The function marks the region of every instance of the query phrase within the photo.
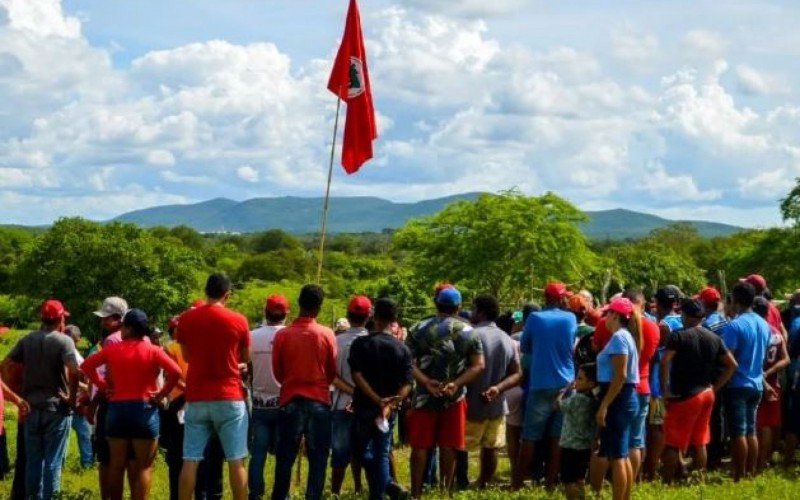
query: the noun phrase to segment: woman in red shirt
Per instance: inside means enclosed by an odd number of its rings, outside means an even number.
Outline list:
[[[146,314],[137,308],[127,312],[123,319],[122,342],[111,345],[92,355],[81,366],[82,370],[105,396],[109,402],[106,419],[107,435],[110,452],[109,475],[109,494],[112,500],[122,500],[124,487],[124,474],[129,458],[129,449],[133,450],[135,476],[131,478],[131,499],[136,500],[148,499],[152,478],[153,461],[156,455],[159,430],[158,402],[171,392],[181,378],[181,371],[177,363],[160,348],[147,341],[146,337],[150,330]],[[162,389],[158,389],[158,379],[162,368],[167,376]],[[107,373],[112,376],[107,379],[98,374],[97,369],[103,365],[107,366]]]

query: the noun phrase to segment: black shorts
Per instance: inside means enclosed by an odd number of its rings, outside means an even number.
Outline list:
[[[570,484],[585,480],[591,455],[591,449],[581,450],[561,448],[560,474],[562,484]]]
[[[102,465],[108,465],[110,458],[110,453],[107,440],[106,428],[107,402],[101,401],[98,405],[96,415],[96,420],[94,436],[94,449],[98,463]]]

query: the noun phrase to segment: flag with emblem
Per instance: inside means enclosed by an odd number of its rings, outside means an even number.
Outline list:
[[[327,88],[346,103],[347,109],[342,154],[342,165],[348,174],[355,173],[367,161],[373,157],[373,141],[378,138],[365,49],[358,7],[356,0],[350,0],[342,42],[333,66]]]

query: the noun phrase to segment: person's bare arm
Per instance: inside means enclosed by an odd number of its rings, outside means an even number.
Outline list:
[[[516,358],[511,361],[508,368],[507,376],[497,384],[488,388],[483,394],[483,397],[490,402],[506,391],[520,384],[522,377],[522,373],[520,365]]]
[[[417,383],[425,387],[430,394],[435,397],[441,397],[442,389],[442,382],[428,377],[417,365],[416,360],[413,361],[412,372],[413,376]]]
[[[483,354],[475,354],[470,357],[470,366],[459,376],[456,379],[445,385],[444,391],[447,395],[451,395],[467,384],[468,384],[477,378],[485,368],[484,358]]]
[[[670,365],[676,353],[674,350],[665,350],[659,366],[660,380],[660,389],[663,399],[667,400],[672,396],[669,392]]]
[[[724,387],[733,375],[738,367],[738,364],[731,352],[726,350],[724,354],[722,355],[720,360],[724,367],[724,371],[720,375],[715,382],[713,386],[714,392],[718,392],[722,387]]]
[[[30,408],[27,402],[23,398],[18,395],[12,390],[0,379],[0,384],[2,387],[3,395],[6,401],[10,402],[18,407],[18,410],[21,417],[23,417],[30,412]]]
[[[621,354],[619,355],[612,355],[611,359],[613,367],[613,377],[610,383],[608,390],[603,399],[596,414],[596,418],[598,427],[605,427],[606,417],[608,409],[621,390],[627,378],[627,370],[628,354]]]
[[[333,384],[336,388],[345,393],[351,395],[353,394],[354,386],[350,384],[346,381],[337,375],[334,380]],[[354,380],[355,382],[355,377]]]
[[[790,360],[787,347],[786,341],[782,339],[778,355],[778,359],[775,364],[763,373],[763,375],[765,378],[769,377],[783,369],[790,364]]]

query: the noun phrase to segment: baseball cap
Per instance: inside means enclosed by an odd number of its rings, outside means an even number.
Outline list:
[[[444,288],[437,294],[436,299],[436,303],[444,305],[457,306],[462,303],[462,297],[460,292],[454,287],[450,286],[449,288]]]
[[[676,303],[681,299],[682,293],[678,287],[674,285],[666,285],[656,291],[655,298],[658,303],[665,304],[672,304]]]
[[[370,314],[372,310],[372,304],[371,300],[367,297],[362,295],[357,295],[352,298],[348,305],[347,311],[350,313],[363,316],[366,316]]]
[[[699,298],[684,298],[681,302],[681,312],[687,316],[695,318],[701,318],[705,317],[705,306],[703,300]]]
[[[100,310],[94,312],[95,315],[99,317],[104,318],[114,315],[124,316],[128,310],[128,305],[126,301],[119,297],[109,297],[104,300]]]
[[[720,292],[716,289],[712,287],[705,287],[699,292],[698,297],[703,303],[703,304],[710,305],[716,304],[721,301],[721,296]]]
[[[765,278],[758,274],[752,274],[748,276],[739,280],[739,281],[751,284],[756,290],[756,292],[760,292],[764,290],[767,286],[767,282]]]
[[[42,305],[40,311],[41,315],[41,319],[45,321],[55,321],[69,316],[69,312],[65,308],[63,304],[59,301],[54,299],[46,300]]]
[[[625,298],[619,298],[612,301],[607,307],[607,311],[613,311],[621,316],[626,318],[630,318],[633,312],[634,308],[633,303],[629,299]]]
[[[547,297],[560,299],[565,297],[569,297],[572,295],[568,290],[565,284],[558,282],[551,282],[545,287],[544,292],[545,296]]]
[[[589,309],[587,300],[585,296],[578,294],[571,296],[568,301],[568,308],[572,311],[578,313],[583,313]]]
[[[139,309],[130,309],[125,314],[122,321],[123,325],[124,325],[138,331],[147,330],[149,325],[146,313]]]
[[[268,297],[266,301],[266,310],[285,314],[289,311],[290,307],[288,299],[284,296],[279,294],[273,294]]]

